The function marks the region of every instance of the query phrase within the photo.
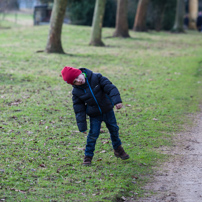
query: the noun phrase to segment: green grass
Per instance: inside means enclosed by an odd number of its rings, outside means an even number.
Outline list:
[[[10,29],[1,29],[0,48],[0,128],[1,135],[0,148],[0,199],[10,201],[118,201],[122,197],[141,197],[144,193],[143,186],[149,181],[153,171],[153,167],[169,157],[158,152],[162,146],[172,146],[175,135],[182,130],[184,124],[192,124],[187,115],[198,111],[201,100],[202,70],[201,46],[202,42],[201,34],[196,32],[190,32],[180,35],[176,35],[164,32],[137,33],[130,31],[130,39],[108,38],[113,34],[113,29],[103,29],[103,41],[107,46],[103,48],[88,46],[91,27],[63,25],[62,42],[66,55],[56,54],[36,53],[37,50],[43,50],[46,45],[49,30],[49,26],[25,27],[15,26]],[[108,132],[104,124],[102,128],[105,132],[100,134],[96,147],[96,152],[91,167],[82,167],[86,135],[78,132],[72,107],[71,94],[71,87],[64,82],[60,76],[60,72],[64,66],[85,67],[108,77],[119,89],[123,100],[124,108],[119,111],[115,111],[120,130],[120,135],[124,148],[130,155],[130,159],[126,161],[117,160],[114,156]]]
[[[20,11],[21,12],[14,12],[11,11],[9,12],[0,13],[0,29],[3,28],[19,27],[21,25],[32,26],[33,24],[33,15],[32,13],[28,13],[24,12],[24,13]]]

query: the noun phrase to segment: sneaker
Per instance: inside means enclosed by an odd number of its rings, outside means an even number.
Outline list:
[[[92,164],[91,163],[93,157],[89,156],[85,156],[84,158],[83,165],[87,166]]]
[[[120,159],[125,160],[129,158],[129,156],[124,150],[122,146],[120,145],[115,151],[114,149],[114,155],[118,158],[122,158]]]

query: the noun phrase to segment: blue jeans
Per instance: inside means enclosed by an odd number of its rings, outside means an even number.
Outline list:
[[[95,117],[90,117],[90,130],[87,137],[87,142],[85,151],[85,155],[93,157],[95,148],[96,141],[99,136],[100,132],[101,125],[102,121],[104,121],[110,133],[110,137],[112,142],[113,149],[117,149],[121,144],[121,141],[119,137],[119,128],[116,121],[115,115],[113,110],[109,111],[109,112],[99,116]]]

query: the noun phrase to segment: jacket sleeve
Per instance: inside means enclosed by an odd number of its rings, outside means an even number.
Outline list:
[[[118,90],[116,86],[112,84],[112,83],[109,79],[105,77],[100,74],[98,74],[98,79],[99,77],[100,84],[103,90],[111,99],[114,105],[119,104],[117,103],[122,103],[122,102],[119,91]]]
[[[76,118],[78,128],[80,132],[85,132],[87,129],[86,112],[86,107],[84,102],[77,97],[78,96],[73,95],[72,99],[73,101],[73,106]]]

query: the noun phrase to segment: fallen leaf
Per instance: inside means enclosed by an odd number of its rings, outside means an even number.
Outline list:
[[[76,148],[79,150],[85,151],[85,148]]]
[[[124,202],[126,199],[123,195],[121,198]]]
[[[21,190],[17,190],[21,193],[26,193],[26,191]]]
[[[9,190],[18,192],[22,193],[26,193],[26,191],[16,189],[12,188]]]
[[[177,72],[173,73],[176,75],[181,75],[181,73]]]
[[[79,132],[81,131],[73,130],[70,132],[81,133]]]
[[[131,105],[130,104],[126,104],[127,107],[131,107]]]
[[[143,166],[147,166],[147,164],[145,163],[141,163],[138,165]]]
[[[100,158],[96,161],[102,161],[102,158]]]

